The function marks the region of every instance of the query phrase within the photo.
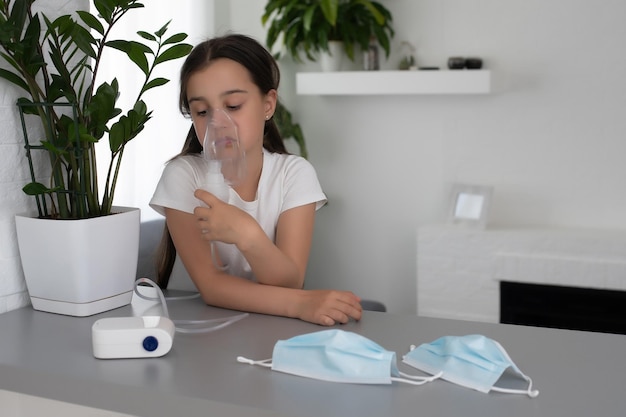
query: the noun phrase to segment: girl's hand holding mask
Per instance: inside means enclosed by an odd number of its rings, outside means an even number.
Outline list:
[[[204,240],[211,241],[218,241],[237,245],[239,248],[244,242],[248,242],[254,238],[254,231],[261,229],[258,223],[248,214],[236,207],[222,201],[212,194],[199,188],[195,193],[195,197],[204,202],[208,207],[196,207],[194,214],[198,220],[198,226]]]

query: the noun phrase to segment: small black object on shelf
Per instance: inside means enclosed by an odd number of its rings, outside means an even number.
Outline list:
[[[468,69],[481,69],[483,65],[483,62],[481,58],[466,58],[465,61],[465,67]]]
[[[462,57],[450,57],[447,62],[448,68],[452,70],[469,69],[481,69],[483,65],[482,59],[477,57],[470,57],[466,58]]]
[[[466,59],[462,57],[450,57],[448,60],[447,64],[449,69],[453,70],[464,69],[466,66]]]

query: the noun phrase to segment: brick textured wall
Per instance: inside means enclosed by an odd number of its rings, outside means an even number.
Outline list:
[[[425,316],[477,321],[498,322],[500,306],[499,293],[499,281],[506,281],[616,290],[626,291],[626,232],[618,231],[547,229],[501,229],[473,230],[450,226],[433,226],[419,227],[417,234],[417,305],[418,315]]]
[[[14,215],[18,213],[33,212],[35,208],[34,201],[23,193],[21,189],[30,180],[24,152],[21,128],[18,112],[15,103],[17,98],[22,94],[21,90],[4,80],[0,80],[0,262],[0,313],[28,305],[29,301],[19,258],[15,229]],[[90,6],[88,0],[48,0],[36,2],[34,9],[44,13],[51,18],[80,9],[86,9]],[[0,62],[1,68],[10,69],[6,63]],[[36,165],[43,165],[43,161],[39,160]]]

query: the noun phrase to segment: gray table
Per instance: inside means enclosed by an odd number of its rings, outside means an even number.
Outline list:
[[[276,340],[323,329],[318,326],[291,319],[253,314],[231,326],[213,333],[201,335],[176,335],[173,348],[165,357],[148,359],[98,360],[92,357],[90,328],[97,318],[132,315],[131,307],[126,307],[92,317],[76,318],[35,311],[28,307],[0,315],[0,389],[141,416],[358,416],[575,416],[626,416],[626,336],[425,318],[366,311],[362,320],[338,327],[359,333],[398,353],[399,369],[415,374],[419,372],[400,363],[400,358],[410,345],[431,341],[441,336],[480,333],[499,341],[519,367],[532,378],[540,394],[538,398],[494,393],[484,394],[440,380],[423,386],[414,386],[398,383],[374,386],[323,382],[275,372],[265,368],[237,363],[235,358],[240,355],[255,359],[269,358]],[[199,300],[169,302],[172,318],[210,318],[231,315],[231,311],[207,307]]]

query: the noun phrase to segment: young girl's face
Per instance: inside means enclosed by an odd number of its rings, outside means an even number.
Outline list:
[[[240,143],[248,156],[262,153],[264,125],[266,120],[273,115],[276,102],[276,91],[272,90],[264,95],[253,81],[247,69],[240,64],[230,59],[223,58],[214,61],[208,67],[193,74],[189,79],[186,92],[193,123],[201,143],[213,110],[218,109],[224,110],[236,124]]]

